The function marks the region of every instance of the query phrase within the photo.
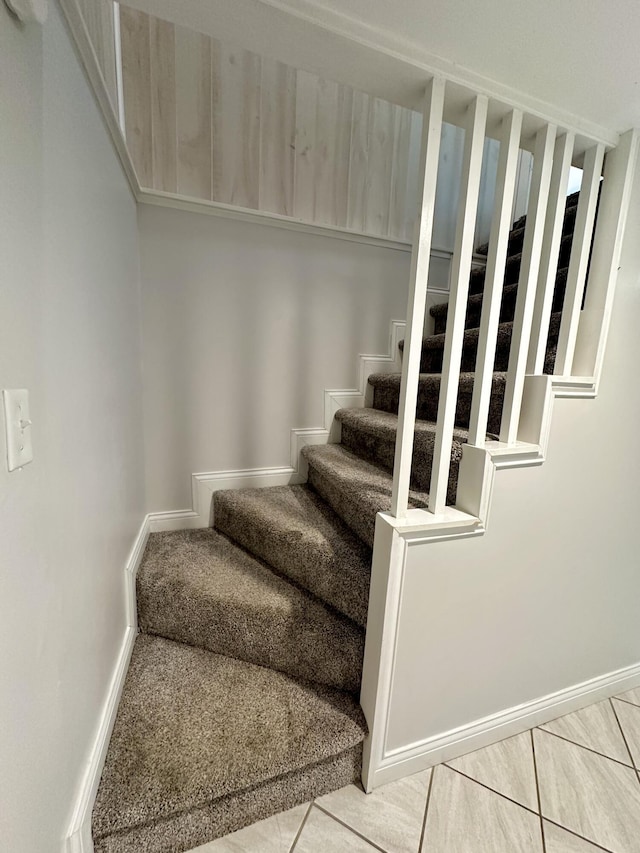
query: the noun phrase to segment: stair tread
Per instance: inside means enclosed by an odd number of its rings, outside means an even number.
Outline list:
[[[423,350],[439,350],[444,348],[446,333],[442,333],[423,338],[422,345]],[[479,326],[464,330],[464,344],[477,340],[479,334]],[[510,337],[513,321],[508,321],[499,324],[498,329],[498,342],[507,332]],[[561,316],[561,312],[556,312],[551,315],[550,326],[550,330],[560,323]],[[399,343],[403,345],[404,341]]]
[[[323,445],[309,445],[302,449],[302,453],[309,466],[309,482],[332,507],[351,529],[369,546],[373,545],[376,514],[380,511],[388,512],[391,506],[392,476],[385,469],[366,461],[339,444]],[[409,505],[414,508],[426,508],[428,504],[428,493],[410,490]]]
[[[362,434],[382,439],[395,441],[397,430],[397,414],[379,410],[374,408],[355,408],[351,409],[341,409],[336,412],[335,418],[343,424],[347,424],[356,429]],[[416,419],[414,429],[414,435],[417,441],[421,438],[434,441],[438,424],[426,420]],[[468,440],[468,429],[458,427],[454,427],[452,450],[452,459],[460,459],[462,454],[462,444]]]
[[[214,526],[250,552],[263,560],[362,626],[366,623],[372,553],[317,494],[306,485],[217,491],[214,495]]]
[[[270,570],[266,565],[216,531],[207,528],[151,534],[138,575],[137,585],[139,624],[143,631],[286,672],[296,677],[314,680],[352,691],[359,689],[364,643],[363,631],[351,621],[324,606],[320,601]]]
[[[161,638],[142,634],[136,640],[93,813],[93,831],[95,840],[169,818],[335,757],[361,743],[367,732],[362,711],[349,694],[291,679],[284,674]],[[224,833],[229,816],[222,815]]]
[[[402,374],[400,373],[380,373],[369,375],[368,382],[375,388],[400,387]],[[419,384],[428,387],[439,388],[441,381],[441,373],[419,373]],[[475,373],[471,371],[460,372],[459,387],[472,392],[475,379]],[[503,371],[496,371],[493,375],[493,381],[504,386],[506,382],[507,373]]]

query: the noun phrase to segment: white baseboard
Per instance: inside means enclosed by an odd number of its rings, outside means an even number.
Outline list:
[[[640,686],[640,663],[589,680],[546,696],[497,713],[453,730],[386,753],[369,779],[368,790],[372,789],[500,741],[602,700]]]
[[[124,567],[126,612],[127,623],[101,714],[95,738],[88,757],[84,774],[81,780],[68,832],[63,844],[63,853],[93,853],[93,843],[91,835],[91,817],[94,803],[116,717],[118,707],[137,633],[136,576],[151,529],[150,516],[146,515],[142,522]]]
[[[93,807],[116,717],[118,707],[137,633],[136,628],[127,625],[107,694],[107,698],[102,712],[98,729],[80,788],[69,830],[63,846],[64,853],[93,853],[93,843],[91,833],[91,819]]]

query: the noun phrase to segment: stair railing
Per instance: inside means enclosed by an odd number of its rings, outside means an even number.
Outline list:
[[[570,166],[583,156],[583,179],[577,209],[553,377],[561,395],[594,396],[598,382],[638,144],[637,132],[630,130],[606,156],[604,143],[525,114],[514,104],[505,112],[504,105],[492,114],[500,113],[500,150],[496,182],[495,204],[488,248],[468,437],[468,444],[485,448],[510,230],[519,153],[534,133],[533,168],[512,330],[499,439],[493,446],[517,449],[526,377],[544,374],[561,247]],[[466,134],[435,438],[428,510],[437,517],[445,513],[452,444],[462,358],[484,140],[492,104],[484,95],[470,92],[463,121]],[[410,502],[411,471],[427,288],[441,127],[447,109],[445,80],[435,77],[428,84],[424,103],[418,215],[416,221],[410,280],[391,511],[396,518],[405,518]],[[599,192],[600,196],[598,219],[595,229]]]

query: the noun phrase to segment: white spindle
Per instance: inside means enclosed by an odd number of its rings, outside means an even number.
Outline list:
[[[427,86],[424,105],[419,184],[419,206],[415,226],[409,286],[408,308],[398,415],[391,512],[395,517],[403,517],[407,512],[415,424],[428,275],[432,237],[445,86],[443,78],[434,77]]]
[[[640,133],[636,130],[630,130],[621,136],[618,146],[607,154],[604,171],[604,176],[584,308],[579,326],[573,365],[573,375],[593,377],[597,388],[600,376],[609,327],[622,246],[640,143]]]
[[[451,271],[451,283],[441,379],[436,433],[429,499],[429,510],[435,515],[445,508],[450,464],[450,459],[456,408],[468,293],[472,259],[488,105],[487,97],[479,94],[470,105],[466,130],[459,206]]]
[[[118,121],[124,139],[126,139],[125,117],[124,90],[122,66],[122,50],[121,39],[120,16],[120,3],[114,2],[113,7],[114,41],[115,63],[117,98]]]
[[[586,151],[582,183],[580,192],[564,301],[554,371],[556,375],[571,376],[576,341],[591,245],[604,155],[604,146],[599,144]]]
[[[566,204],[567,190],[574,144],[574,134],[569,132],[557,138],[555,148],[548,205],[542,246],[540,270],[534,310],[527,368],[527,374],[539,374],[543,372],[551,312],[554,294]]]
[[[471,445],[484,446],[492,388],[493,368],[510,229],[516,178],[520,160],[519,147],[523,112],[514,109],[503,121],[496,185],[495,200],[487,259],[473,393],[468,441]]]
[[[551,174],[556,129],[555,125],[545,125],[537,132],[535,145],[533,169],[516,303],[500,434],[500,441],[512,444],[516,441],[524,383],[536,286],[540,264],[540,257]]]

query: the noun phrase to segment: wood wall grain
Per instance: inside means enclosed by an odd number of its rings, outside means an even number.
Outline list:
[[[310,223],[330,225],[372,235],[411,241],[417,203],[417,179],[421,128],[421,115],[352,88],[120,5],[120,26],[126,142],[142,187],[291,217]],[[464,138],[464,130],[444,124],[441,146],[433,241],[435,248],[451,250],[454,239]],[[77,0],[114,108],[118,112],[113,0]],[[489,236],[499,145],[486,139],[475,242],[484,243]],[[515,218],[526,208],[531,169],[531,155],[521,151],[518,186],[513,209]]]

